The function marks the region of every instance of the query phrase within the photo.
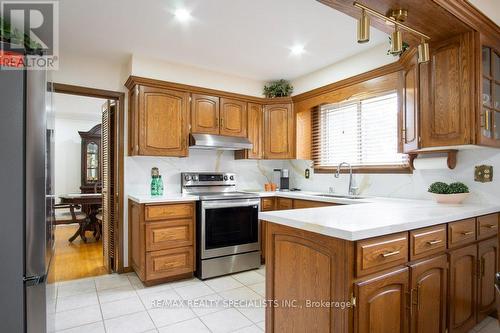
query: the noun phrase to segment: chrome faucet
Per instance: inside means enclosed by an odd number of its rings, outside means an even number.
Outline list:
[[[348,195],[356,195],[357,189],[352,186],[352,175],[353,177],[352,170],[352,165],[346,162],[342,162],[338,165],[336,173],[334,175],[335,178],[339,178],[340,176],[340,171],[342,166],[345,165],[349,167],[349,180]]]

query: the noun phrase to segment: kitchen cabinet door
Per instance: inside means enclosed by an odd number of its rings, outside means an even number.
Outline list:
[[[467,332],[476,325],[476,298],[477,278],[476,274],[477,266],[477,245],[474,244],[469,246],[451,251],[449,260],[450,262],[449,287],[449,323],[448,328],[450,333],[460,333]]]
[[[481,37],[481,68],[477,74],[480,78],[480,99],[479,103],[480,107],[479,117],[477,121],[479,125],[478,134],[478,140],[479,144],[496,147],[500,147],[500,49],[498,43],[483,35]]]
[[[224,98],[221,98],[220,115],[220,135],[240,137],[247,137],[247,103],[242,101]]]
[[[411,307],[410,312],[410,333],[416,333],[445,332],[446,328],[447,287],[448,267],[447,255],[444,254],[437,257],[420,261],[411,265],[410,284],[411,287],[410,292]]]
[[[263,141],[263,114],[262,105],[253,103],[248,103],[248,138],[253,145],[252,149],[247,151],[248,158],[253,159],[261,159],[263,156],[263,149],[262,145]]]
[[[188,132],[187,127],[187,122],[189,106],[189,93],[146,86],[139,86],[138,107],[139,111],[138,124],[138,155],[159,156],[177,156],[179,157],[188,155],[187,139]]]
[[[399,333],[408,332],[407,299],[409,276],[408,267],[395,269],[385,274],[383,274],[355,283],[355,292],[357,300],[357,304],[354,310],[354,333],[361,333],[384,332]]]
[[[295,136],[294,132],[295,122],[293,110],[293,106],[290,104],[276,104],[272,105],[266,105],[264,109],[264,159],[289,159],[294,158]]]
[[[422,148],[469,144],[473,143],[473,117],[474,85],[473,72],[474,66],[472,34],[466,33],[452,38],[448,40],[431,45],[431,59],[428,63],[420,64],[421,109],[421,144]]]
[[[478,323],[487,317],[487,315],[494,311],[495,307],[495,289],[494,285],[495,277],[495,273],[499,270],[497,269],[498,255],[498,248],[497,237],[483,241],[478,244],[478,258],[479,262],[477,304],[477,321]]]
[[[219,97],[205,95],[193,94],[192,96],[191,119],[191,132],[194,133],[215,134],[219,134]]]
[[[400,84],[402,85],[400,91],[403,109],[402,116],[402,132],[403,150],[405,153],[413,151],[419,148],[419,84],[419,67],[416,54],[412,52],[411,57],[404,62],[404,69],[401,74]]]

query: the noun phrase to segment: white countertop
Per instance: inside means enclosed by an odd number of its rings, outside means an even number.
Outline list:
[[[451,205],[438,204],[429,200],[411,200],[380,198],[365,198],[361,204],[279,211],[259,212],[259,219],[293,227],[329,236],[352,241],[425,227],[473,217],[493,213],[500,211],[500,204],[473,204]],[[353,200],[359,203],[361,200]]]
[[[492,213],[500,212],[500,204],[473,204],[451,205],[438,204],[430,200],[411,200],[405,199],[369,197],[358,199],[323,197],[314,192],[296,191],[298,192],[251,192],[261,197],[280,197],[336,203],[341,205],[336,206],[265,212],[259,212],[259,218],[268,221],[351,241],[363,239],[440,224]],[[129,195],[130,199],[138,203],[163,203],[193,201],[199,200],[199,196],[185,195],[178,193],[168,193],[162,196],[140,195]]]
[[[180,193],[168,193],[161,196],[155,196],[139,194],[135,195],[128,195],[129,199],[141,204],[146,203],[163,203],[178,202],[195,201],[200,200],[198,196],[189,195],[185,195]]]

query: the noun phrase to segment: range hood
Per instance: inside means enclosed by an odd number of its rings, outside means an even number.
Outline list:
[[[190,134],[190,141],[189,139],[190,148],[197,149],[225,150],[233,150],[252,149],[253,145],[247,138],[239,137],[233,137],[217,135],[207,134]]]

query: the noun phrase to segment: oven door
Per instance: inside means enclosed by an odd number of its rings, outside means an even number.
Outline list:
[[[260,203],[260,199],[237,199],[233,200],[225,200],[201,201],[201,259],[205,259],[247,252],[260,250],[260,223],[258,217]]]

